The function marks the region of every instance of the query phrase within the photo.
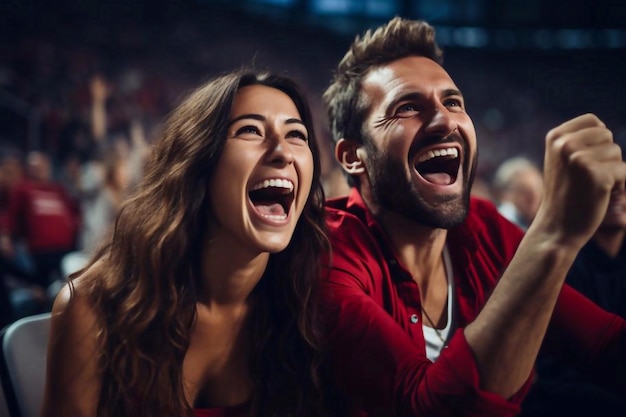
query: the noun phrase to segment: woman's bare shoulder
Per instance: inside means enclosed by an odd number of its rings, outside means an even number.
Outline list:
[[[50,337],[48,345],[48,357],[45,395],[42,416],[74,415],[79,416],[95,416],[101,382],[101,375],[98,364],[100,355],[98,336],[100,332],[100,324],[91,294],[93,286],[89,275],[84,275],[67,283],[58,294],[53,305]]]
[[[98,286],[96,284],[98,280],[103,278],[101,268],[96,264],[88,269],[80,276],[67,282],[58,293],[55,299],[52,309],[52,313],[53,327],[55,323],[62,324],[61,328],[68,326],[75,330],[87,330],[97,325],[97,309],[93,302],[95,298],[93,293]]]

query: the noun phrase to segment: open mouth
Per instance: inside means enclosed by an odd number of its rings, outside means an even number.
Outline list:
[[[284,179],[266,179],[255,185],[249,193],[250,200],[258,213],[262,216],[270,220],[278,221],[287,219],[290,208],[294,199],[294,185],[291,181]]]
[[[416,171],[428,182],[439,185],[448,185],[453,184],[456,180],[460,166],[459,149],[456,147],[445,147],[447,148],[428,149],[416,157],[417,161],[415,165]]]

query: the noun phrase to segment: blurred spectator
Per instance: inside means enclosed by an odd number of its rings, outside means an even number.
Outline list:
[[[38,313],[47,309],[48,299],[45,291],[41,286],[34,284],[32,261],[24,242],[20,241],[13,242],[8,232],[0,236],[1,243],[0,260],[0,290],[2,290],[2,300],[3,306],[0,321],[6,324],[11,321],[22,317]],[[11,152],[4,156],[0,165],[0,230],[8,231],[10,224],[8,218],[9,202],[12,191],[23,179],[24,173],[23,163],[17,153]]]
[[[11,191],[14,187],[23,177],[23,169],[21,161],[17,156],[9,154],[2,157],[0,164],[0,229],[5,229],[7,226],[7,220],[6,218]]]
[[[32,277],[29,271],[23,269],[10,258],[0,252],[0,304],[0,327],[16,319],[34,314],[40,313],[48,308],[48,297],[44,289],[36,285],[28,284],[32,281]]]
[[[59,177],[59,181],[68,193],[71,198],[76,201],[80,201],[80,196],[82,165],[81,159],[77,153],[71,153],[61,160],[61,163]]]
[[[494,193],[499,212],[509,220],[526,230],[534,218],[540,205],[543,191],[543,182],[542,173],[532,161],[524,157],[514,157],[503,162],[498,168],[495,174],[493,183]]]
[[[626,246],[624,242],[626,235],[626,191],[616,190],[612,195],[606,216],[595,234],[579,253],[567,276],[566,282],[606,310],[626,318]],[[579,370],[565,367],[558,362],[558,358],[553,358],[542,352],[537,363],[537,379],[526,400],[521,417],[546,417],[556,415],[566,415],[571,417],[597,415],[608,417],[622,416],[626,407],[626,400],[602,388],[602,381],[595,381],[588,378]]]
[[[81,249],[88,254],[92,253],[97,247],[114,220],[132,180],[134,182],[136,177],[131,178],[131,163],[128,156],[116,149],[111,149],[104,158],[103,163],[104,179],[91,199],[83,207],[84,219],[81,236]]]
[[[107,81],[101,75],[94,75],[89,84],[91,100],[90,113],[90,124],[84,127],[80,136],[84,142],[89,144],[89,151],[75,156],[71,154],[66,158],[64,166],[64,177],[79,200],[83,220],[80,229],[77,250],[65,255],[60,266],[63,278],[83,267],[99,245],[114,219],[128,190],[138,181],[142,173],[142,167],[148,148],[142,124],[137,120],[133,120],[124,128],[119,128],[114,132],[109,132],[107,104],[111,90]]]
[[[90,87],[92,100],[91,113],[91,131],[98,150],[95,155],[84,163],[82,174],[78,184],[83,220],[78,249],[87,257],[93,253],[114,219],[126,193],[140,178],[145,157],[148,149],[143,127],[138,120],[132,120],[129,125],[128,132],[122,130],[112,134],[108,133],[107,122],[108,117],[106,103],[110,90],[104,78],[96,76],[91,79]]]
[[[605,309],[622,317],[626,318],[626,246],[624,242],[626,235],[626,191],[620,190],[614,190],[605,218],[592,238],[580,252],[568,275],[566,282],[584,294],[590,299]]]
[[[15,242],[24,241],[34,267],[32,283],[45,289],[53,280],[60,277],[60,262],[62,257],[75,249],[80,217],[77,203],[71,199],[63,187],[52,179],[51,163],[47,155],[33,150],[27,156],[27,177],[14,186],[11,192],[6,213],[6,224],[2,232],[3,245],[2,250],[6,257],[13,258]]]
[[[3,182],[3,186],[5,183],[8,188],[12,188],[16,184],[23,178],[24,174],[24,169],[23,164],[19,156],[13,153],[10,153],[2,158]]]
[[[0,293],[0,322],[4,325],[18,318],[40,312],[46,298],[44,291],[39,287],[32,285],[32,267],[29,255],[24,245],[20,242],[13,244],[8,234],[0,235],[0,247],[4,249],[0,251]],[[23,179],[23,164],[17,153],[9,151],[0,162],[0,230],[8,230],[9,223],[7,217],[10,196],[14,186]]]

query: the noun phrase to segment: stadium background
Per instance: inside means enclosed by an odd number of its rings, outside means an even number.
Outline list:
[[[1,0],[0,5],[0,150],[43,149],[58,158],[64,152],[64,128],[73,120],[88,118],[89,98],[88,83],[93,74],[102,74],[114,86],[108,104],[111,130],[123,129],[130,118],[141,118],[151,135],[157,133],[159,122],[185,92],[215,74],[249,64],[286,73],[305,85],[312,101],[325,151],[324,172],[327,178],[335,168],[320,98],[334,69],[355,34],[386,21],[394,15],[426,19],[437,28],[437,38],[445,51],[445,66],[466,96],[468,109],[476,125],[481,153],[478,173],[488,180],[499,163],[511,155],[525,155],[541,164],[544,136],[548,129],[578,114],[594,112],[607,123],[620,143],[626,145],[626,0],[547,1],[427,0],[255,0],[239,1],[215,0],[175,1],[157,0],[95,1],[69,1]]]

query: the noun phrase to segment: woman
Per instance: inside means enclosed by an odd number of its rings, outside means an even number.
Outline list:
[[[167,119],[162,139],[155,145],[137,193],[122,206],[110,244],[103,248],[85,269],[77,273],[55,301],[48,356],[47,382],[42,416],[102,416],[165,417],[241,415],[264,416],[309,416],[322,414],[318,376],[319,342],[314,296],[319,272],[318,257],[328,246],[323,230],[323,192],[319,183],[319,160],[309,108],[293,82],[281,77],[241,71],[217,78],[191,94]]]

